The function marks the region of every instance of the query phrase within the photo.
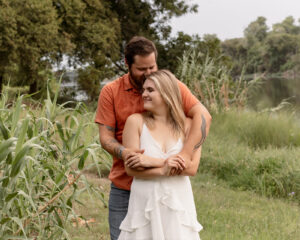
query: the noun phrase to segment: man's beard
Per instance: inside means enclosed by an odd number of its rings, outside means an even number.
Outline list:
[[[129,70],[130,78],[132,80],[130,80],[132,84],[137,90],[141,90],[146,79],[145,75],[139,76],[134,75],[131,70]]]

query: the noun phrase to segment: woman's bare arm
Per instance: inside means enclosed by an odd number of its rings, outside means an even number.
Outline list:
[[[164,164],[165,160],[151,157],[143,155],[144,156],[140,156],[144,161],[138,167],[144,167],[144,170],[139,170],[136,165],[133,166],[136,168],[132,168],[131,162],[125,162],[125,169],[128,175],[131,176],[146,178],[164,175]],[[132,149],[140,148],[140,134],[142,129],[143,121],[141,114],[134,114],[129,116],[125,124],[123,132],[123,143],[124,147],[129,148],[134,148]],[[142,155],[143,154],[138,154],[134,156]]]

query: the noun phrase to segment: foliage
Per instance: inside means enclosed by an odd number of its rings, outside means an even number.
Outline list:
[[[40,73],[50,68],[51,60],[57,58],[59,52],[65,51],[69,48],[66,43],[66,39],[59,34],[59,27],[60,21],[54,8],[51,0],[42,1],[34,0],[0,0],[0,7],[1,8],[0,19],[0,84],[10,82],[11,85],[29,85],[31,94],[46,86],[47,76]]]
[[[235,75],[239,74],[244,66],[246,67],[246,73],[249,74],[260,72],[273,73],[284,72],[288,70],[293,70],[299,68],[297,57],[300,45],[300,25],[295,25],[295,21],[293,17],[289,16],[280,23],[275,23],[270,31],[266,24],[266,18],[262,17],[258,17],[255,21],[251,22],[244,31],[244,38],[238,39],[232,39],[225,41],[222,45],[225,54],[233,58],[235,67]]]
[[[300,153],[300,126],[295,120],[295,116],[284,113],[273,112],[269,113],[265,112],[260,114],[244,111],[241,112],[230,111],[225,113],[214,115],[214,127],[212,127],[210,135],[204,146],[207,150],[203,152],[200,171],[211,173],[219,178],[224,180],[232,187],[244,190],[250,190],[269,197],[273,197],[290,198],[298,202],[300,201],[300,166],[298,157]]]
[[[266,69],[270,72],[279,72],[284,70],[283,67],[290,59],[289,60],[290,57],[298,52],[300,45],[300,35],[294,35],[286,33],[281,33],[273,32],[268,35],[268,36],[265,43],[266,53],[264,57],[265,59],[265,63]]]
[[[61,105],[56,105],[58,90],[52,100],[48,90],[48,96],[41,110],[37,103],[32,105],[27,101],[30,106],[25,105],[26,96],[20,96],[13,102],[9,102],[6,93],[1,94],[0,105],[0,131],[0,185],[0,231],[1,239],[54,239],[69,238],[68,234],[65,229],[70,214],[75,215],[72,205],[77,200],[79,192],[77,186],[77,179],[88,189],[97,193],[99,198],[102,198],[99,189],[89,186],[81,173],[86,161],[90,159],[91,165],[99,168],[99,164],[109,164],[98,160],[102,155],[107,156],[94,134],[94,123],[90,121],[93,117],[82,104],[78,104],[75,109],[68,109]],[[73,194],[66,194],[67,190]]]
[[[234,80],[231,75],[231,70],[228,63],[228,59],[222,55],[217,54],[210,56],[209,52],[206,54],[200,51],[190,50],[185,52],[181,60],[178,68],[177,75],[193,92],[201,101],[206,106],[212,111],[218,112],[234,107],[242,108],[246,105],[249,98],[249,93],[259,85],[261,79],[258,77],[250,81],[245,80],[243,73],[241,75],[238,79]]]
[[[186,13],[197,11],[197,4],[188,4],[181,0],[155,1],[145,1],[131,0],[127,1],[89,0],[76,0],[72,1],[62,0],[0,0],[0,10],[0,93],[3,84],[9,83],[13,86],[29,86],[29,93],[44,92],[47,80],[47,75],[42,74],[52,67],[54,63],[61,62],[64,55],[68,56],[70,65],[74,67],[83,66],[90,66],[87,68],[83,68],[79,77],[83,77],[79,82],[84,90],[90,93],[92,100],[95,95],[85,85],[89,84],[95,86],[96,77],[98,87],[100,81],[126,71],[123,62],[124,43],[135,35],[142,35],[151,39],[164,48],[162,41],[168,40],[172,28],[168,24],[168,20],[174,16],[180,16]],[[97,73],[93,79],[86,78],[88,72]]]

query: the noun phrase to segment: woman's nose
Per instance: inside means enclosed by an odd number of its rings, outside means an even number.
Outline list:
[[[142,98],[147,96],[147,91],[145,89],[142,93]]]

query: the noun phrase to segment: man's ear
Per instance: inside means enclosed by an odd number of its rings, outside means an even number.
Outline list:
[[[128,62],[126,58],[124,58],[124,61],[127,68],[129,69],[129,67]]]

